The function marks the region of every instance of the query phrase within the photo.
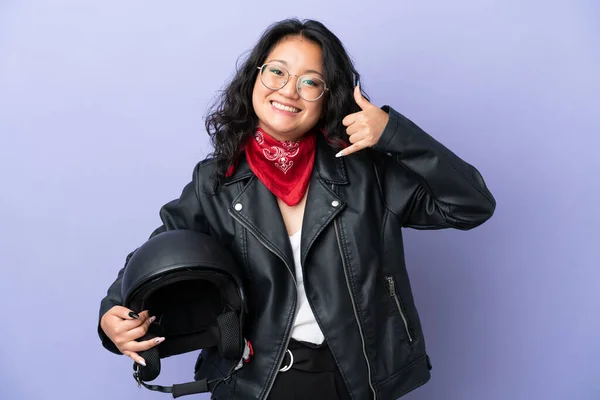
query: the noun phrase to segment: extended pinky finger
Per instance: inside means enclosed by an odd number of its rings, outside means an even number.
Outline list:
[[[145,367],[146,365],[146,363],[144,359],[136,353],[134,352],[128,351],[124,351],[123,354],[127,356],[133,360],[135,362]]]
[[[349,155],[363,149],[365,147],[358,142],[344,149],[336,154],[336,157],[348,156]]]

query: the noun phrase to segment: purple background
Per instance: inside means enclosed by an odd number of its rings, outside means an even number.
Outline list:
[[[158,208],[179,194],[197,160],[210,151],[202,120],[211,98],[232,73],[237,57],[252,46],[267,24],[292,15],[323,20],[346,44],[363,76],[363,87],[377,105],[390,104],[480,169],[499,203],[494,218],[475,231],[406,232],[407,259],[434,369],[431,383],[405,397],[410,400],[448,399],[453,400],[600,399],[600,273],[597,253],[600,193],[600,110],[600,4],[596,1],[441,0],[358,2],[339,1],[267,2],[220,1],[207,5],[199,1],[4,1],[0,2],[0,305],[0,399],[168,399],[171,396],[137,389],[131,376],[131,360],[110,354],[101,347],[95,332],[99,302],[130,250],[139,245],[159,223]],[[159,383],[170,384],[191,379],[195,354],[164,360]]]

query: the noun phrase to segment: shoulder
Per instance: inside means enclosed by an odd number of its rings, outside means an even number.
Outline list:
[[[194,168],[193,174],[192,178],[196,188],[199,192],[210,193],[214,193],[215,184],[216,184],[215,173],[217,165],[217,159],[212,157],[208,157],[197,162]]]
[[[216,167],[216,158],[212,157],[208,157],[198,162],[197,163],[195,167],[195,172],[199,174],[205,174],[212,175]]]

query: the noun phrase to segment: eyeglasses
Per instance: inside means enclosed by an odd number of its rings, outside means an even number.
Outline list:
[[[307,101],[316,101],[329,89],[323,80],[317,76],[313,75],[303,75],[299,76],[290,74],[287,70],[279,65],[271,63],[267,63],[258,68],[260,71],[260,78],[263,85],[271,90],[280,90],[287,84],[291,76],[297,76],[296,89],[300,97]]]

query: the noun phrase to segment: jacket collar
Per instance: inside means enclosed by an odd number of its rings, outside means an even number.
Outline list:
[[[344,161],[343,157],[335,158],[336,150],[329,145],[326,138],[322,135],[318,135],[317,144],[317,152],[315,160],[315,172],[318,174],[320,179],[329,184],[344,185],[348,183]]]

